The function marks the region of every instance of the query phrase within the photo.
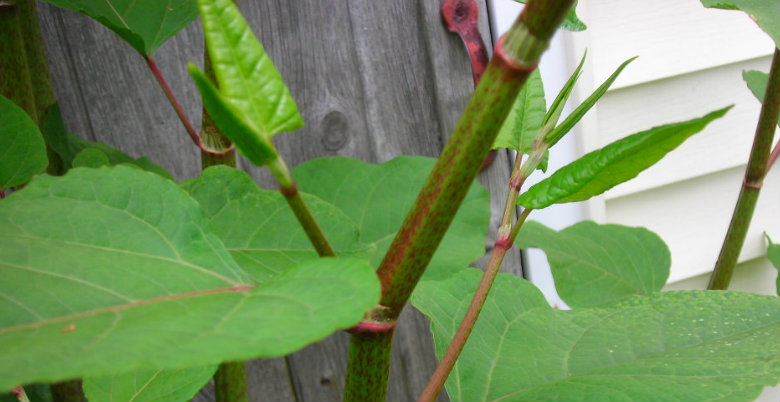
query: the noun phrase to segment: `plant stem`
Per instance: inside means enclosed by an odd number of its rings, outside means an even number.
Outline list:
[[[286,200],[306,234],[320,256],[323,257],[328,256],[335,257],[336,253],[331,246],[301,196],[296,183],[284,161],[280,156],[268,165],[268,169],[276,179],[280,186],[279,190]]]
[[[386,400],[392,349],[392,344],[394,329],[387,330],[389,331],[357,333],[351,335],[348,362],[348,367],[345,386],[344,402],[380,402]]]
[[[771,153],[770,156],[766,171],[768,173],[780,155],[780,141],[778,141]]]
[[[438,246],[488,153],[502,124],[527,78],[535,68],[541,55],[546,49],[553,34],[573,3],[573,0],[531,0],[510,30],[498,43],[493,57],[453,133],[414,204],[394,239],[377,272],[382,286],[382,296],[380,304],[388,309],[390,318],[395,320],[407,301]],[[372,360],[387,353],[393,330],[387,330],[385,337],[368,338],[360,334],[352,334],[347,378],[361,376],[361,380],[347,381],[345,393],[350,401],[360,400],[374,402],[384,401],[386,395],[387,373],[383,361],[377,363]],[[367,384],[372,386],[369,393],[364,390]],[[368,370],[373,364],[378,366],[376,370]]]
[[[506,252],[510,249],[518,232],[513,230],[514,237],[497,238],[490,260],[461,323],[441,361],[419,398],[417,402],[432,402],[437,398],[454,366],[473,329],[490,291]],[[525,209],[520,216],[514,227],[520,228],[532,210]]]
[[[207,149],[217,151],[209,153],[201,148],[201,166],[203,170],[211,166],[224,165],[236,168],[235,149],[232,144],[219,130],[205,107],[202,108],[202,123],[200,135],[201,140]],[[220,364],[214,376],[216,402],[249,402],[247,383],[247,373],[246,362],[240,361],[238,362],[225,362]],[[208,49],[204,49],[204,68],[206,76],[216,85],[217,85]]]
[[[214,376],[215,386],[215,392],[216,402],[249,402],[247,383],[246,363],[242,361],[239,362],[229,362],[221,363],[217,371]]]
[[[82,380],[71,380],[52,384],[51,387],[51,391],[53,400],[59,402],[87,402],[86,398],[83,393],[82,388]]]
[[[14,388],[12,392],[13,395],[17,398],[18,402],[31,402],[25,392],[24,388],[21,386],[17,386],[19,387]]]
[[[147,65],[165,94],[167,99],[174,109],[181,122],[194,143],[204,152],[213,152],[204,146],[203,145],[200,139],[170,87],[153,59],[149,55],[144,55]]]
[[[447,229],[473,181],[519,91],[530,73],[534,70],[541,54],[547,47],[553,33],[571,5],[572,1],[543,0],[530,2],[513,26],[497,45],[494,55],[465,111],[411,210],[404,221],[379,268],[378,273],[382,286],[382,305],[388,307],[396,317],[405,304]]]
[[[25,110],[32,119],[37,123],[38,117],[25,49],[25,42],[21,27],[21,7],[14,1],[0,4],[0,31],[2,35],[0,42],[0,87],[0,93]]]
[[[768,169],[773,138],[778,119],[780,100],[780,50],[776,48],[773,57],[767,86],[745,175],[737,203],[723,244],[708,286],[711,290],[724,290],[728,288],[739,255],[744,243],[763,181]]]

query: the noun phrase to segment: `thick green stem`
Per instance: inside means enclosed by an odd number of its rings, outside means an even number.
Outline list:
[[[38,122],[38,117],[25,49],[25,42],[21,26],[21,6],[13,0],[9,2],[0,2],[0,32],[2,36],[0,40],[0,93],[7,98],[24,109],[33,120]]]
[[[744,242],[768,166],[773,138],[778,119],[780,100],[780,50],[775,49],[766,90],[746,171],[739,197],[725,238],[707,289],[724,290],[728,288],[735,267]]]
[[[236,153],[233,145],[219,130],[207,109],[203,106],[202,113],[202,124],[200,134],[200,138],[204,147],[210,151],[201,150],[201,165],[204,170],[211,166],[224,165],[236,168]],[[214,85],[218,85],[215,76],[215,75],[207,48],[204,52],[204,72]]]
[[[27,64],[30,71],[30,80],[38,117],[41,118],[48,109],[56,102],[50,77],[48,63],[46,56],[40,24],[37,12],[37,5],[35,0],[16,0],[20,10],[20,26],[24,41],[25,52]]]
[[[386,400],[392,350],[392,344],[394,329],[387,330],[389,331],[356,333],[351,335],[344,399],[345,402],[381,402]]]
[[[83,393],[82,388],[82,380],[71,380],[52,384],[51,387],[52,397],[54,401],[61,402],[87,402],[86,398]]]
[[[202,122],[200,137],[202,143],[208,151],[201,148],[201,165],[203,170],[211,166],[224,165],[236,168],[235,149],[230,141],[222,135],[205,107],[202,109]],[[216,402],[248,402],[249,398],[247,383],[247,370],[245,361],[238,362],[227,362],[220,364],[214,376]],[[211,61],[207,49],[204,52],[204,69],[208,78],[216,85],[216,81]]]
[[[382,291],[381,305],[387,307],[390,319],[395,319],[407,301],[439,244],[472,183],[493,143],[499,129],[527,78],[535,68],[542,53],[547,48],[550,39],[572,4],[574,0],[531,0],[510,30],[498,44],[493,57],[453,133],[414,204],[394,239],[378,270]],[[365,334],[353,334],[347,376],[352,378],[363,377],[359,380],[347,381],[345,392],[349,401],[381,402],[386,398],[387,371],[381,362],[382,369],[372,370],[364,369],[377,364],[373,359],[386,353],[390,341],[378,335],[389,331],[375,333],[378,338],[366,338]]]
[[[246,363],[242,361],[240,362],[228,362],[220,364],[219,368],[214,377],[215,385],[215,392],[216,402],[248,402],[249,398],[247,384],[247,374]]]
[[[465,111],[411,210],[402,225],[379,268],[378,275],[382,284],[382,297],[381,304],[387,307],[397,316],[405,304],[447,229],[473,181],[519,91],[530,73],[534,70],[541,54],[547,46],[552,35],[573,1],[531,1],[517,21],[496,47],[495,54]],[[544,17],[528,13],[544,13]]]

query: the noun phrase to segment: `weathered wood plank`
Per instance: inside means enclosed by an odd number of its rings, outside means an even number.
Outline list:
[[[348,156],[379,163],[403,154],[437,156],[472,93],[470,63],[459,38],[444,29],[440,16],[440,2],[396,0],[382,2],[301,0],[293,2],[242,2],[241,8],[285,79],[300,108],[306,126],[299,131],[277,135],[274,141],[291,166],[322,156]],[[200,170],[198,154],[141,58],[111,32],[86,17],[42,4],[42,19],[57,92],[68,127],[85,138],[106,142],[136,156],[145,155],[172,172],[178,180],[196,176]],[[254,400],[341,401],[348,343],[346,334],[338,333],[287,358],[250,362],[250,390]],[[415,400],[437,363],[427,321],[411,307],[403,312],[396,335],[389,396],[390,401]],[[186,61],[201,62],[203,38],[199,24],[194,24],[165,44],[155,58],[193,123],[199,123],[199,98],[185,70]],[[493,165],[478,178],[493,194],[493,228],[486,244],[491,247],[505,196],[509,167],[506,153],[500,153]],[[241,163],[263,186],[274,187],[273,180],[263,170]],[[517,251],[508,255],[504,270],[519,272],[520,256]],[[485,38],[489,38],[484,1],[479,1],[482,12],[480,26]],[[208,386],[197,400],[214,400]]]

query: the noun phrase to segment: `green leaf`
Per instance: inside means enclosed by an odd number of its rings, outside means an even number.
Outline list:
[[[73,167],[74,160],[78,154],[87,149],[95,149],[102,152],[108,157],[109,165],[129,164],[154,173],[168,179],[173,179],[172,175],[161,167],[151,162],[145,157],[135,159],[124,153],[103,143],[83,140],[68,132],[64,125],[59,105],[55,104],[47,110],[42,122],[42,132],[45,140],[52,150],[60,156],[67,170]],[[83,157],[90,156],[90,158],[98,157],[93,152],[82,156]]]
[[[137,370],[133,372],[111,376],[86,378],[83,382],[84,393],[89,401],[136,402],[186,402],[192,399],[211,378],[217,370],[217,364],[199,367],[171,370]]]
[[[659,293],[631,298],[610,308],[587,308],[570,311],[558,311],[548,306],[540,292],[525,280],[507,274],[499,274],[478,321],[446,385],[451,400],[456,401],[640,402],[649,401],[681,402],[686,401],[746,401],[755,399],[766,385],[777,384],[780,377],[780,302],[777,297],[718,291],[692,291]],[[482,274],[479,270],[467,269],[446,281],[423,281],[412,297],[413,304],[431,319],[437,354],[441,356],[462,318]]]
[[[625,67],[637,57],[634,57],[623,62],[609,78],[598,88],[564,120],[561,124],[557,126],[548,133],[545,139],[548,143],[550,147],[555,144],[567,134],[596,103],[607,91],[610,86],[614,82]]]
[[[746,83],[751,92],[758,101],[762,104],[768,82],[769,75],[770,74],[755,70],[743,70],[742,75],[743,79]]]
[[[710,8],[717,8],[731,10],[740,10],[746,13],[752,20],[758,24],[760,28],[770,36],[775,43],[776,47],[780,48],[780,16],[780,3],[776,0],[701,0],[704,6]]]
[[[765,234],[766,237],[769,244],[767,251],[767,257],[774,267],[780,270],[780,244],[773,243],[769,236]],[[780,297],[780,275],[779,273],[776,283],[776,292]]]
[[[195,0],[47,0],[43,0],[54,5],[90,16],[116,33],[142,55],[151,56],[158,48],[162,44],[192,22],[198,17]]]
[[[585,51],[577,67],[560,91],[551,105],[545,116],[542,124],[545,131],[549,133],[557,123],[562,113],[566,103],[570,96],[577,81],[581,75],[581,73],[587,54]]]
[[[582,31],[588,28],[576,15],[576,8],[577,4],[576,0],[574,4],[571,8],[566,18],[562,23],[561,28],[566,30],[573,31]],[[524,4],[526,3],[526,0],[515,0],[516,2]]]
[[[610,224],[601,225],[590,221],[581,222],[560,231],[553,230],[535,221],[528,221],[523,226],[516,241],[519,248],[539,248],[544,250],[550,265],[557,290],[562,299],[572,308],[605,306],[631,296],[648,294],[661,291],[668,277],[671,264],[671,257],[669,249],[660,237],[647,229]]]
[[[754,95],[759,102],[763,104],[763,100],[765,95],[767,85],[768,85],[769,74],[760,71],[752,70],[749,71],[743,70],[742,74],[743,78],[752,94]],[[780,125],[780,122],[777,124]]]
[[[300,189],[333,204],[352,220],[359,230],[361,243],[375,246],[377,250],[371,258],[373,266],[378,267],[402,222],[435,163],[435,159],[419,157],[400,157],[379,165],[373,165],[347,158],[327,158],[313,160],[298,166],[293,172]],[[449,276],[458,268],[466,266],[484,254],[485,236],[490,220],[489,194],[477,184],[474,183],[426,271],[424,278],[440,278]]]
[[[212,61],[220,93],[225,101],[238,111],[245,123],[260,133],[269,141],[271,136],[282,131],[291,131],[304,125],[294,101],[277,70],[232,0],[199,0],[199,8],[202,16],[208,50]],[[230,138],[231,133],[223,132]]]
[[[239,265],[257,280],[264,281],[303,261],[319,258],[317,254],[287,203],[278,191],[260,189],[245,172],[224,166],[217,166],[205,170],[201,177],[182,183],[182,187],[201,204],[214,232],[223,242]],[[304,200],[326,236],[340,257],[350,256],[367,258],[375,252],[374,247],[361,244],[358,239],[358,232],[354,222],[336,207],[314,196],[302,194]]]
[[[86,148],[77,154],[72,163],[73,167],[88,167],[95,168],[103,166],[110,166],[111,164],[108,156],[106,153],[95,148]]]
[[[709,113],[703,117],[683,122],[669,124],[631,135],[590,153],[560,169],[551,176],[533,186],[518,198],[518,203],[527,208],[540,209],[554,204],[586,200],[634,177],[652,165],[691,136],[700,131],[712,121],[724,115],[732,106]]]
[[[13,193],[0,206],[0,345],[0,389],[8,389],[18,384],[127,373],[139,369],[176,369],[258,357],[282,356],[334,332],[352,326],[379,300],[379,285],[373,269],[364,261],[349,259],[316,259],[293,267],[263,283],[253,282],[238,266],[218,238],[209,229],[210,225],[198,204],[173,182],[135,168],[117,166],[94,169],[75,168],[63,177],[38,176],[22,191]]]
[[[48,161],[44,142],[36,123],[29,117],[25,111],[10,100],[0,94],[0,190],[10,188],[27,182],[35,175],[45,170],[48,165]]]
[[[277,159],[278,155],[269,137],[260,132],[252,125],[244,121],[239,112],[224,99],[203,72],[197,69],[194,65],[190,64],[188,68],[201,94],[204,105],[222,133],[233,142],[241,153],[257,166],[263,166]]]
[[[563,29],[576,32],[586,30],[587,28],[586,24],[579,19],[576,13],[577,2],[576,1],[569,11],[566,18],[560,27]]]
[[[531,152],[534,140],[542,125],[546,110],[546,104],[543,84],[538,69],[532,72],[515,101],[511,110],[499,131],[492,149],[512,149],[527,154]]]

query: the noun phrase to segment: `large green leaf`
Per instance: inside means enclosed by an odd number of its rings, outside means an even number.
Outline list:
[[[207,46],[212,61],[220,92],[223,98],[240,113],[245,121],[267,139],[282,131],[290,131],[302,126],[303,122],[296,105],[277,70],[232,0],[199,0],[199,8],[203,20]],[[223,133],[230,138],[231,132]]]
[[[446,385],[452,401],[515,401],[582,402],[605,401],[619,402],[746,401],[755,399],[764,386],[777,384],[780,373],[780,298],[732,292],[708,291],[672,292],[633,297],[610,308],[589,308],[561,311],[550,308],[539,291],[526,281],[510,275],[499,274],[480,317]],[[412,300],[413,304],[431,319],[437,354],[441,356],[462,318],[482,274],[479,270],[467,269],[447,281],[422,281]]]
[[[160,45],[196,19],[198,15],[195,0],[44,0],[54,5],[88,15],[118,34],[136,50],[143,55],[151,56]]]
[[[651,166],[691,136],[700,131],[712,121],[724,115],[732,107],[729,107],[712,112],[702,117],[684,122],[669,124],[631,135],[586,155],[557,171],[551,176],[535,185],[519,197],[518,203],[528,208],[538,209],[547,207],[554,204],[586,200],[636,176],[642,171]]]
[[[536,69],[529,77],[515,101],[511,110],[499,131],[492,149],[512,149],[526,154],[530,153],[535,138],[542,126],[546,111],[546,105],[544,89],[539,71]]]
[[[661,238],[650,230],[611,224],[602,225],[589,221],[581,222],[560,231],[556,231],[534,221],[524,223],[516,241],[519,248],[539,248],[544,250],[550,265],[557,290],[562,299],[572,308],[605,306],[631,296],[648,294],[660,291],[668,278],[671,261],[670,251]]]
[[[48,162],[44,141],[36,124],[23,109],[0,94],[0,190],[10,188],[27,182],[30,178],[46,169]]]
[[[780,48],[780,1],[776,0],[700,0],[705,7],[735,10],[740,10],[744,12],[766,32],[772,39],[775,43],[776,47]]]
[[[378,266],[434,164],[435,159],[419,157],[400,157],[379,165],[373,165],[347,158],[329,158],[312,160],[293,169],[300,189],[316,196],[336,206],[354,222],[358,229],[361,243],[375,245],[377,250],[372,259],[373,266]],[[484,254],[485,236],[490,220],[489,194],[476,183],[470,190],[426,271],[425,278],[447,277],[457,269],[466,266]]]
[[[55,104],[47,110],[42,123],[42,132],[46,142],[52,150],[60,156],[63,161],[66,170],[74,167],[74,161],[79,154],[88,149],[94,149],[99,151],[107,157],[109,165],[129,164],[157,174],[168,179],[172,179],[172,175],[161,167],[149,161],[146,157],[134,158],[118,150],[103,143],[83,140],[67,131],[62,118],[59,105]],[[95,166],[103,159],[102,155],[91,151],[81,155],[80,163],[84,166]]]
[[[121,374],[105,377],[93,377],[84,379],[83,384],[84,393],[89,401],[134,402],[186,402],[192,399],[211,378],[217,369],[217,365],[210,365],[201,367],[170,370],[161,370],[157,369],[137,370],[131,373]]]
[[[260,189],[245,172],[227,167],[217,166],[205,170],[201,177],[182,183],[182,187],[201,204],[214,232],[222,241],[240,266],[258,280],[265,280],[298,263],[319,257],[280,192]],[[357,229],[354,222],[336,207],[314,196],[303,194],[308,207],[339,256],[371,256],[375,247],[359,244]]]
[[[284,355],[324,337],[336,330],[354,325],[379,299],[379,286],[374,271],[366,262],[352,259],[317,259],[300,264],[262,283],[253,282],[234,261],[219,239],[209,229],[210,225],[198,204],[173,182],[135,168],[120,166],[95,169],[76,168],[63,177],[38,176],[23,190],[10,195],[0,206],[0,323],[0,390],[35,381],[50,382],[69,378],[112,375],[140,369],[176,369],[241,359]]]

